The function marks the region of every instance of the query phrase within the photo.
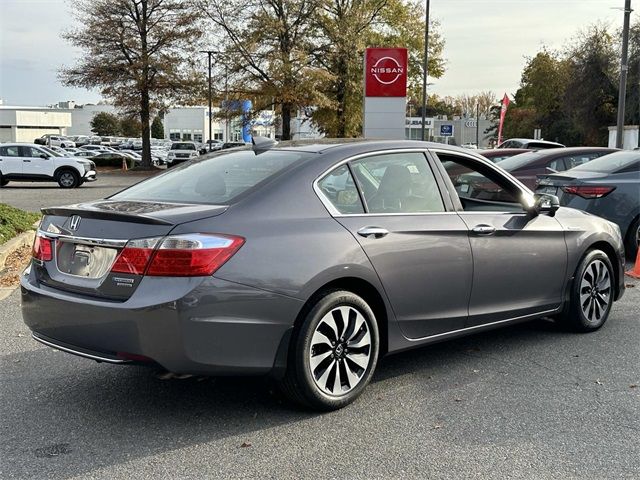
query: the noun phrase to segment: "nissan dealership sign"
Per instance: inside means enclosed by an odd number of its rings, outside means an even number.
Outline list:
[[[365,69],[365,93],[367,97],[405,97],[407,84],[407,61],[408,57],[406,48],[370,48],[366,50]]]
[[[364,121],[364,138],[399,139],[405,138],[405,132],[406,122],[405,118],[408,60],[407,48],[368,48],[365,53],[364,66],[365,70]]]

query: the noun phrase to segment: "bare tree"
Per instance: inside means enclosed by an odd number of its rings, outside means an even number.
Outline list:
[[[178,101],[195,88],[199,81],[191,59],[194,45],[201,35],[197,12],[188,1],[176,0],[76,0],[71,5],[81,27],[63,34],[64,38],[83,51],[76,65],[61,69],[60,77],[64,84],[79,87],[100,89],[101,94],[126,113],[138,116],[141,123],[143,147],[143,167],[151,168],[150,143],[150,123],[151,113],[160,109],[170,100]]]

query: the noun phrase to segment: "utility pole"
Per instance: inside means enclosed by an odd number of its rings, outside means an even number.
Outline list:
[[[217,52],[210,50],[205,51],[201,51],[201,53],[206,53],[208,56],[208,148],[209,152],[213,151],[212,150],[212,55]]]
[[[427,94],[428,61],[428,49],[429,27],[430,0],[426,0],[425,25],[424,51],[423,66],[423,74],[422,97],[422,112],[421,135],[421,140],[425,141],[426,116]]]
[[[625,0],[622,49],[618,105],[617,125],[616,142],[616,148],[622,148],[624,139],[625,104],[626,98],[626,88],[628,69],[628,55],[629,29],[631,9],[631,0]]]

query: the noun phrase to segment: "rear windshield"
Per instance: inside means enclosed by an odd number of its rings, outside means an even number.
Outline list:
[[[512,171],[522,167],[532,162],[541,157],[545,153],[537,152],[531,152],[527,153],[524,153],[509,157],[504,159],[499,162],[499,166],[504,169],[508,171]]]
[[[640,163],[640,151],[621,151],[606,155],[583,164],[571,169],[571,171],[579,170],[580,171],[603,172],[613,172],[630,167],[635,163]]]
[[[171,150],[196,150],[196,148],[195,144],[189,143],[173,143],[171,146]]]
[[[110,199],[185,203],[226,204],[247,190],[276,175],[295,163],[313,157],[314,153],[276,150],[272,150],[258,154],[249,149],[230,153],[223,153],[210,158],[191,161],[172,169],[168,172],[135,185],[111,197]]]

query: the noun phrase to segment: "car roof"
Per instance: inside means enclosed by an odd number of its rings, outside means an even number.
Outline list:
[[[270,148],[277,149],[318,153],[323,153],[361,150],[363,153],[369,151],[403,148],[432,149],[447,150],[474,155],[478,155],[475,150],[464,149],[460,147],[434,142],[426,142],[414,140],[390,140],[368,139],[357,138],[359,139],[325,139],[305,140],[283,141]]]

